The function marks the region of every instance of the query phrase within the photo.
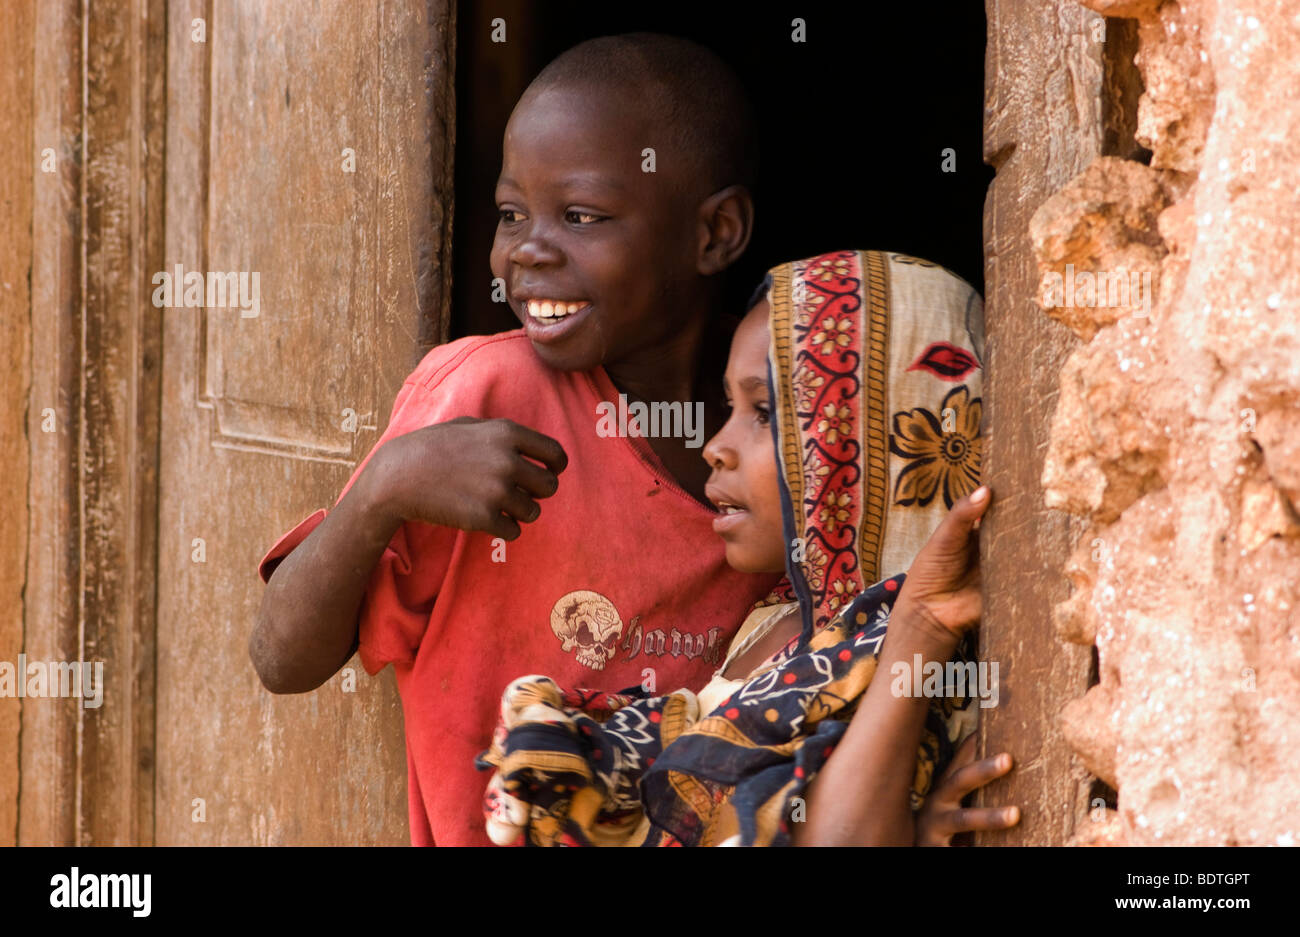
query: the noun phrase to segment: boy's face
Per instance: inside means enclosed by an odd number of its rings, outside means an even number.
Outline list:
[[[526,94],[516,107],[505,132],[502,170],[495,194],[500,217],[491,255],[491,272],[505,281],[508,299],[543,362],[560,370],[585,370],[622,361],[629,353],[671,341],[694,310],[684,298],[696,271],[697,230],[693,222],[698,205],[664,164],[666,140],[644,124],[643,109],[611,92],[560,86]],[[656,146],[657,172],[642,172],[642,149]]]
[[[732,410],[726,425],[704,447],[703,456],[713,468],[705,493],[722,513],[712,524],[725,543],[727,564],[742,572],[785,572],[785,554],[777,463],[771,428],[767,366],[769,305],[765,299],[752,309],[739,326],[733,339],[725,377],[725,388]]]

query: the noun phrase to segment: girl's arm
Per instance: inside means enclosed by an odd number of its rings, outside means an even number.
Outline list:
[[[896,607],[891,617],[875,674],[836,750],[806,790],[806,821],[792,824],[792,841],[795,846],[912,845],[916,837],[909,795],[915,778],[917,753],[930,699],[892,696],[893,664],[906,665],[906,686],[911,686],[916,653],[926,662],[946,663],[954,652],[960,636],[928,622],[914,608]]]
[[[792,826],[792,842],[796,845],[913,845],[915,836],[909,793],[916,771],[916,755],[930,700],[892,695],[894,665],[904,663],[909,686],[920,654],[922,668],[932,660],[943,666],[950,659],[962,635],[978,623],[981,609],[977,523],[990,502],[988,488],[983,486],[956,503],[914,560],[891,614],[876,671],[841,742],[807,789],[805,820]]]

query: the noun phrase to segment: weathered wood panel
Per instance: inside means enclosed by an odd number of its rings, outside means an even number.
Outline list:
[[[157,312],[149,306],[150,277],[161,261],[165,9],[163,0],[122,0],[108,8],[97,7],[86,23],[87,79],[84,150],[85,286],[82,500],[83,534],[82,658],[105,661],[103,706],[82,712],[81,791],[78,807],[79,841],[82,845],[148,843],[153,839],[154,664],[160,328]]]
[[[34,167],[28,178],[32,186],[31,377],[27,427],[30,446],[29,525],[23,649],[31,659],[72,659],[80,655],[80,564],[81,534],[80,493],[82,369],[81,208],[82,163],[82,5],[74,0],[36,4],[33,55],[33,156],[48,147],[54,149],[56,172],[46,174]],[[76,794],[78,715],[73,702],[30,699],[23,701],[20,769],[22,778],[18,836],[20,844],[73,844],[77,841]],[[42,431],[43,410],[53,410],[53,432]]]
[[[1001,705],[982,714],[980,757],[1005,750],[1014,753],[1018,766],[1010,778],[991,785],[978,796],[982,805],[1020,804],[1023,821],[1013,833],[979,836],[980,843],[1060,844],[1072,836],[1087,811],[1089,778],[1065,744],[1057,721],[1061,708],[1089,686],[1089,649],[1057,642],[1051,626],[1051,607],[1068,595],[1068,584],[1061,571],[1080,528],[1068,515],[1045,507],[1040,481],[1061,366],[1075,340],[1065,328],[1048,319],[1035,302],[1038,274],[1027,231],[1033,210],[1102,152],[1103,46],[1093,29],[1102,19],[1069,0],[1029,3],[1014,0],[985,0],[988,23],[984,158],[997,169],[985,206],[987,351],[986,426],[989,437],[984,475],[996,500],[980,530],[985,603],[980,656],[1000,663]]]
[[[15,663],[22,644],[27,542],[29,459],[27,429],[30,383],[30,277],[32,262],[32,191],[34,164],[32,112],[29,105],[0,109],[0,404],[0,464],[5,470],[5,484],[0,487],[0,660]],[[0,101],[31,103],[33,94],[34,0],[24,0],[0,6]],[[17,843],[18,818],[20,717],[22,700],[0,697],[0,847]]]
[[[153,660],[159,328],[146,303],[148,277],[161,258],[162,0],[125,0],[88,13],[79,2],[37,5],[32,53],[35,82],[29,180],[32,190],[31,391],[27,416],[31,471],[28,582],[23,648],[30,662],[103,662],[100,706],[87,706],[77,699],[28,699],[23,702],[19,841],[26,843],[121,844],[152,840]]]
[[[400,707],[390,670],[372,681],[354,658],[355,692],[346,692],[340,675],[312,694],[277,698],[263,689],[248,659],[247,642],[262,593],[256,562],[281,530],[333,499],[384,426],[396,391],[425,348],[445,339],[450,244],[454,23],[449,3],[322,3],[306,18],[295,6],[249,2],[208,7],[178,2],[169,9],[166,269],[258,275],[259,307],[162,309],[165,351],[160,524],[157,842],[209,844],[406,843],[406,769]],[[194,42],[196,19],[204,18],[205,42]]]

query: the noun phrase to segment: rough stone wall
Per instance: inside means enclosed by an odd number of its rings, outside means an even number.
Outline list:
[[[1059,640],[1097,647],[1098,683],[1061,715],[1066,738],[1089,769],[1118,791],[1118,810],[1097,808],[1095,829],[1079,843],[1295,844],[1300,838],[1296,780],[1300,772],[1300,435],[1300,149],[1300,9],[1290,0],[1087,0],[1087,8],[1138,22],[1137,65],[1145,86],[1135,122],[1137,141],[1151,152],[1150,164],[1102,156],[1037,211],[1030,231],[1043,279],[1040,304],[1084,341],[1064,367],[1043,477],[1046,503],[1083,517],[1092,525],[1065,569],[1074,589],[1053,614]],[[1102,305],[1079,289],[1068,306],[1058,286],[1081,273],[1149,272],[1155,298]]]

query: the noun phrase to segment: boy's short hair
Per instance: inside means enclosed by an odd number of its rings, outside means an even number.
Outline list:
[[[652,126],[669,128],[671,143],[688,161],[685,178],[706,180],[709,194],[736,183],[754,188],[758,169],[757,131],[752,106],[738,77],[719,56],[701,44],[683,38],[655,33],[631,33],[594,38],[571,47],[546,66],[528,87],[530,92],[571,84],[593,85],[634,92],[637,106],[644,109]],[[663,144],[658,144],[660,162],[664,157]],[[646,145],[655,146],[655,140],[646,140]]]

